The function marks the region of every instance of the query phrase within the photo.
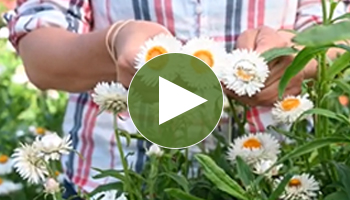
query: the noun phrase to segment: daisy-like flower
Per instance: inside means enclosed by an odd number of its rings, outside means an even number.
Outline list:
[[[308,95],[300,95],[296,96],[288,96],[281,101],[275,103],[274,107],[272,110],[272,115],[274,119],[277,123],[281,123],[290,124],[294,122],[306,111],[313,108],[314,107],[313,102],[308,99]]]
[[[64,136],[66,137],[62,138],[55,133],[51,133],[41,137],[37,137],[33,144],[40,152],[39,155],[43,157],[46,160],[59,160],[61,156],[61,155],[68,154],[72,149],[71,145],[72,143],[71,138],[70,140],[70,135]]]
[[[9,180],[0,179],[0,196],[7,195],[13,193],[22,189],[23,187],[23,185],[19,183],[15,183]]]
[[[281,197],[281,199],[286,200],[315,200],[320,192],[320,188],[319,183],[315,180],[313,176],[312,176],[308,174],[304,173],[302,174],[293,176],[286,187],[284,192]],[[276,182],[277,187],[282,180],[282,179],[277,179]]]
[[[227,54],[225,48],[222,43],[217,42],[211,38],[205,37],[200,37],[198,38],[194,38],[188,41],[183,47],[182,52],[186,54],[191,55],[201,60],[209,66],[213,71],[216,75],[220,81],[222,74],[224,70],[227,65]],[[200,88],[204,88],[211,87],[211,81],[207,81],[203,83],[202,79],[206,80],[212,78],[211,73],[206,73],[208,72],[205,68],[199,67],[199,62],[191,62],[190,64],[191,68],[186,67],[186,73],[181,74],[184,80],[188,82],[192,87]]]
[[[161,157],[162,156],[164,152],[158,145],[154,144],[153,143],[147,151],[146,150],[146,155],[149,156],[154,155],[158,157]]]
[[[104,82],[100,83],[98,83],[94,89],[94,93],[92,95],[93,100],[99,107],[101,111],[105,111],[106,110],[111,112],[116,113],[122,112],[127,110],[127,95],[128,91],[126,90],[122,84],[114,82],[110,83]]]
[[[39,156],[39,151],[35,146],[26,144],[21,144],[21,147],[19,147],[15,150],[13,155],[14,167],[23,179],[27,179],[30,183],[37,184],[45,180],[45,176],[48,175],[48,170],[47,170],[45,161]]]
[[[265,174],[266,177],[270,177],[278,175],[279,170],[283,167],[282,166],[281,164],[273,167],[270,171],[267,172],[267,170],[271,168],[276,162],[276,159],[272,160],[271,159],[269,160],[261,160],[254,164],[253,169],[254,173],[261,175],[261,174]]]
[[[29,132],[30,132],[34,135],[38,135],[42,136],[46,134],[47,133],[49,133],[49,131],[42,127],[40,127],[30,126],[29,128]]]
[[[141,48],[136,58],[136,68],[139,69],[147,62],[157,56],[168,53],[179,53],[181,50],[182,45],[181,42],[174,37],[170,35],[164,34],[160,34],[148,40],[147,40]],[[155,70],[158,67],[162,67],[160,66],[155,66]]]
[[[0,175],[6,175],[12,173],[13,167],[13,163],[12,159],[11,159],[6,155],[1,155],[0,158]]]
[[[156,57],[164,54],[171,53],[180,53],[182,45],[181,42],[174,37],[170,35],[164,34],[160,34],[146,41],[140,50],[136,57],[135,62],[136,69],[144,68],[137,73],[141,77],[141,81],[146,84],[144,85],[151,86],[155,86],[159,79],[159,76],[171,81],[177,77],[178,71],[178,67],[174,67],[171,63],[173,62],[169,60],[172,57],[166,56],[158,57],[157,62],[152,62],[151,60]],[[145,64],[149,61],[150,61],[146,66]]]
[[[241,157],[247,163],[252,165],[259,161],[264,160],[274,160],[280,152],[280,145],[278,141],[271,135],[267,133],[260,133],[252,134],[253,133],[246,135],[236,139],[234,141],[230,146],[227,159],[232,161],[236,161],[237,156]]]
[[[265,86],[264,83],[269,75],[269,71],[268,66],[264,59],[257,52],[248,50],[236,50],[228,55],[228,60],[227,62],[230,67],[224,71],[222,77],[222,82],[227,86],[225,87],[233,91],[240,96],[247,95],[250,97],[260,91]]]
[[[109,191],[101,192],[95,195],[90,199],[93,200],[127,200],[127,199],[124,194],[123,194],[117,198],[116,199],[117,191],[115,190],[111,190]]]
[[[59,182],[58,182],[53,178],[48,178],[45,183],[44,185],[44,189],[45,193],[50,194],[54,194],[60,192],[60,186]]]

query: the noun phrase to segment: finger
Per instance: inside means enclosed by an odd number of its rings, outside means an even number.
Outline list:
[[[238,49],[248,49],[252,50],[255,49],[255,40],[258,33],[258,30],[256,29],[251,29],[253,30],[248,30],[244,32],[241,34],[240,35],[237,40],[235,48],[236,47]]]
[[[285,70],[285,66],[288,65],[286,61],[282,58],[279,58],[281,59],[276,60],[274,64],[269,64],[269,68],[270,72],[269,76],[265,82],[266,83],[264,83],[267,88],[269,86],[273,83],[277,81],[281,78],[284,73]]]
[[[245,96],[240,96],[235,93],[235,92],[228,89],[224,86],[223,87],[223,92],[229,97],[227,98],[233,99],[241,103],[249,106],[253,106],[253,100]]]
[[[259,30],[255,40],[256,46],[255,51],[262,53],[270,49],[275,48],[284,47],[288,45],[288,44],[274,29],[267,27],[263,27],[259,29]]]

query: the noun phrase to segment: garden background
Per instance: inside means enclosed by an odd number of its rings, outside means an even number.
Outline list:
[[[62,134],[61,126],[65,110],[67,94],[51,90],[45,91],[40,91],[33,85],[29,81],[26,75],[21,61],[11,45],[7,39],[8,35],[8,31],[5,26],[4,22],[0,21],[0,169],[3,164],[11,159],[10,157],[14,150],[19,146],[21,142],[31,142],[38,135],[44,134],[47,130],[56,132]],[[44,199],[41,194],[44,187],[32,185],[22,180],[15,172],[2,177],[0,172],[0,180],[8,180],[22,184],[23,188],[18,192],[7,195],[0,196],[0,200],[21,200]],[[348,96],[350,91],[346,91],[340,87],[334,87],[327,97],[329,101],[327,109],[340,114],[349,118],[349,111]],[[350,151],[349,145],[339,146],[332,146],[332,158],[349,166],[349,161],[348,154]],[[327,180],[323,180],[323,190],[328,194],[338,190],[337,187],[345,187],[338,182],[331,183]],[[10,0],[0,0],[0,14],[14,7],[14,1]],[[311,171],[320,176],[324,174],[318,172],[322,171],[319,162],[311,163],[315,167]],[[344,70],[339,78],[349,85],[349,71]],[[297,162],[292,164],[303,169],[305,163]],[[336,126],[333,121],[330,121],[333,128],[330,134],[336,132]],[[231,169],[225,168],[226,173],[233,177]],[[217,163],[222,157],[211,156]],[[286,152],[292,151],[292,148],[285,148]],[[334,179],[342,179],[341,174]],[[60,176],[61,171],[57,171],[57,176]],[[221,191],[214,194],[221,195]],[[223,168],[222,162],[218,165]],[[216,183],[216,187],[222,189]],[[0,192],[2,182],[0,181]],[[326,189],[333,186],[335,188]],[[350,188],[346,185],[345,189]]]
[[[7,39],[8,35],[8,31],[3,20],[0,20],[0,166],[2,158],[9,157],[17,146],[22,142],[28,142],[34,139],[36,134],[42,134],[47,130],[61,133],[61,126],[65,110],[66,100],[66,94],[52,90],[42,92],[29,82],[28,78],[25,73],[24,68],[20,59]],[[23,189],[18,193],[7,196],[0,196],[0,200],[6,200],[10,199],[17,200],[32,200],[42,193],[42,186],[37,186],[31,185],[22,180],[15,172],[6,178],[12,179],[15,183],[19,182],[23,184]],[[13,8],[15,4],[15,0],[0,0],[0,15],[6,11]],[[42,196],[36,199],[44,199]],[[0,174],[0,179],[2,178]]]

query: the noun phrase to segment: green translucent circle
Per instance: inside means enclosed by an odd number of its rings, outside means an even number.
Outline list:
[[[220,119],[223,107],[223,94],[221,84],[214,73],[209,66],[199,59],[190,55],[178,53],[171,53],[158,56],[149,61],[138,70],[130,84],[128,96],[128,104],[130,116],[134,124],[140,133],[148,140],[160,146],[167,148],[185,148],[196,144],[200,142],[210,135],[217,125]],[[167,121],[161,124],[159,122],[159,77],[163,78],[180,87],[203,98],[207,101]]]

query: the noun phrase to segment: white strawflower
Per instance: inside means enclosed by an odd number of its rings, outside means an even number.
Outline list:
[[[45,175],[48,175],[48,170],[47,170],[45,161],[39,155],[39,150],[32,145],[25,144],[21,144],[21,147],[19,147],[15,150],[13,155],[14,167],[23,179],[27,179],[30,183],[37,184],[45,180]]]
[[[161,157],[162,156],[164,152],[163,151],[158,145],[154,144],[153,143],[147,151],[146,150],[146,155],[149,156],[154,155],[158,157]]]
[[[304,173],[302,174],[293,176],[286,187],[284,192],[280,198],[284,200],[316,200],[318,195],[320,192],[320,188],[319,183],[315,180],[313,176],[312,176],[308,174]],[[276,186],[277,188],[278,184],[283,180],[281,179],[277,179],[276,182]]]
[[[240,137],[234,140],[230,147],[228,151],[228,160],[235,161],[238,155],[242,159],[249,164],[254,164],[259,161],[264,159],[269,160],[269,159],[274,160],[280,152],[280,145],[278,141],[271,135],[267,133],[255,133],[257,134],[250,133],[250,134]]]
[[[33,145],[40,151],[40,156],[41,156],[46,160],[59,160],[61,156],[62,155],[69,154],[69,153],[72,149],[71,144],[72,146],[72,142],[70,138],[70,135],[66,135],[63,139],[55,133],[51,133],[41,137],[37,137]]]
[[[53,178],[48,178],[45,183],[44,185],[44,189],[45,193],[50,194],[54,194],[60,192],[60,186],[59,182],[58,182]]]
[[[227,54],[223,43],[219,43],[212,39],[207,37],[201,37],[197,38],[194,38],[188,41],[183,47],[182,52],[195,57],[207,64],[210,68],[216,75],[219,80],[221,80],[222,72],[225,71],[225,67],[227,67]],[[210,88],[213,81],[208,81],[204,82],[201,80],[209,80],[213,77],[211,72],[202,67],[199,67],[198,62],[193,62],[188,64],[192,67],[186,67],[184,73],[181,73],[183,80],[187,82],[191,87],[200,88]]]
[[[5,180],[0,178],[0,196],[5,196],[18,191],[22,189],[23,187],[23,185],[19,183],[15,183],[9,180]]]
[[[116,199],[117,191],[115,190],[111,190],[109,191],[101,192],[95,195],[90,199],[93,200],[127,200],[127,199],[124,194],[122,194],[117,198]]]
[[[253,165],[253,172],[260,175],[263,174],[265,174],[266,177],[270,177],[278,175],[279,170],[282,168],[282,164],[274,166],[271,170],[267,172],[267,170],[268,170],[276,163],[276,159],[272,160],[272,159],[269,160],[261,160],[257,162]]]
[[[227,89],[234,91],[239,96],[247,95],[250,97],[259,92],[265,86],[264,84],[269,74],[269,69],[267,64],[264,59],[265,58],[260,57],[260,54],[254,51],[248,50],[236,50],[229,54],[227,63],[230,67],[224,71],[222,77],[222,81]]]
[[[93,100],[99,107],[101,111],[105,111],[106,110],[111,112],[116,113],[122,112],[127,110],[127,91],[122,84],[114,82],[110,83],[104,82],[100,83],[98,83],[94,89],[94,93],[92,95]]]
[[[1,155],[0,158],[0,175],[6,175],[12,173],[13,169],[13,160],[11,159],[6,155]]]
[[[140,50],[136,57],[136,63],[135,68],[139,69],[146,63],[153,58],[163,54],[170,53],[179,53],[181,50],[182,45],[181,42],[174,37],[170,35],[164,34],[160,34],[146,41]]]
[[[272,112],[273,119],[277,122],[280,123],[290,124],[296,121],[304,112],[313,108],[314,106],[313,102],[308,99],[308,95],[299,95],[297,96],[288,96],[283,99],[283,100],[276,103],[275,104],[271,112]]]

